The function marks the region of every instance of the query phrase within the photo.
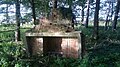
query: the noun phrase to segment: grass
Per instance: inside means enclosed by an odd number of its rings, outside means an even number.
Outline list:
[[[110,30],[110,29],[106,31],[105,31],[103,27],[100,27],[99,32],[99,40],[96,42],[92,37],[93,30],[92,29],[94,28],[90,27],[87,29],[81,28],[81,29],[86,36],[86,46],[88,54],[87,58],[88,57],[89,57],[88,60],[87,65],[88,63],[88,67],[120,67],[120,37],[119,39],[120,35],[119,33],[120,28],[116,28],[118,29],[115,31]],[[85,58],[86,60],[86,57]]]
[[[34,57],[28,57],[25,51],[25,46],[22,44],[17,44],[13,42],[4,42],[0,43],[0,67],[120,67],[120,35],[120,28],[116,28],[118,29],[115,31],[110,30],[110,29],[106,31],[104,29],[102,26],[100,27],[99,34],[100,37],[98,41],[96,42],[92,36],[93,32],[93,28],[92,27],[86,28],[82,26],[78,27],[78,30],[83,30],[81,31],[85,34],[86,46],[86,54],[82,60],[81,59],[65,58],[58,57],[54,56],[48,56],[42,57],[44,56]],[[0,35],[2,35],[1,39],[8,39],[8,37],[11,38],[11,35],[15,34],[13,33],[0,33]],[[28,29],[21,29],[21,36],[23,36],[23,32],[24,32]]]

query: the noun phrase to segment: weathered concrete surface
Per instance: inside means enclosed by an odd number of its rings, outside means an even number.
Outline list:
[[[85,48],[81,45],[84,45],[81,40],[81,36],[80,33],[82,32],[72,32],[70,33],[26,33],[25,36],[26,34],[26,39],[27,43],[26,46],[27,44],[29,54],[32,55],[48,54],[60,54],[64,57],[70,57],[77,58],[81,58],[83,53],[81,52],[83,52],[83,48]]]

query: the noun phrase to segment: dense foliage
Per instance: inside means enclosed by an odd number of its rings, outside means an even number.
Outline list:
[[[92,36],[92,31],[93,33],[92,27],[90,27],[87,29],[80,25],[79,30],[82,30],[86,37],[86,54],[83,59],[64,58],[60,57],[52,56],[35,56],[31,57],[27,56],[26,49],[25,50],[25,45],[23,43],[7,42],[0,42],[0,67],[119,67],[120,65],[120,37],[119,39],[120,35],[119,29],[120,30],[118,27],[118,31],[113,31],[109,30],[105,32],[103,29],[103,27],[100,27],[100,38],[97,42]],[[5,36],[10,34],[11,33],[7,33],[5,34],[4,35],[4,39],[6,38],[7,40],[7,36]],[[24,30],[26,29],[21,29],[22,32],[26,31]],[[10,26],[9,28],[11,28]],[[22,33],[21,34],[22,36]]]

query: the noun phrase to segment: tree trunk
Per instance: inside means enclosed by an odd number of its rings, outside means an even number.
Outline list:
[[[112,17],[114,12],[113,7],[114,9],[114,5],[113,2],[111,8],[112,6],[111,10],[112,9],[110,17]]]
[[[9,22],[9,17],[8,12],[9,14],[8,9],[9,5],[7,3],[6,5],[6,20],[8,24]]]
[[[35,5],[34,0],[31,0],[32,12],[33,19],[34,21],[33,22],[35,26],[36,24],[36,18],[35,9]]]
[[[85,27],[88,28],[89,16],[89,12],[90,4],[90,0],[88,0],[87,3],[87,15],[86,20]]]
[[[53,5],[53,9],[54,7],[56,10],[57,6],[57,0],[52,0],[54,1]]]
[[[74,30],[75,29],[74,25],[75,27],[75,23],[74,19],[75,21],[75,16],[72,12],[72,5],[70,5],[69,9],[71,9],[70,13],[71,12],[72,13],[70,21],[71,20],[72,21],[71,26]]]
[[[112,28],[113,28],[114,31],[116,28],[118,16],[119,11],[120,7],[120,1],[118,0],[117,1],[117,3],[115,13],[113,24]]]
[[[20,37],[20,4],[19,0],[16,0],[16,17],[17,29],[15,33],[15,41],[20,41],[21,40]]]
[[[113,22],[112,19],[114,11],[113,7],[114,9],[114,5],[113,2],[111,8],[112,6],[111,11],[112,9],[110,17],[111,24]],[[108,23],[108,29],[110,26],[109,21]]]
[[[111,9],[110,8],[110,4],[112,3],[109,3],[109,6],[107,14],[105,26],[105,30],[109,29],[108,28],[109,19],[107,18],[109,18],[109,14]]]
[[[108,20],[109,14],[107,14],[105,25],[105,30],[109,29],[108,28],[108,26],[109,18]]]
[[[84,5],[82,5],[82,10],[81,14],[82,16],[81,21],[83,24],[84,18]]]
[[[72,12],[72,25],[71,25],[73,29],[75,29],[74,24],[75,26],[75,22],[74,19],[75,21],[75,16]]]
[[[100,38],[98,37],[99,29],[99,19],[98,21],[99,17],[99,13],[100,5],[100,0],[96,0],[95,15],[94,16],[94,39],[98,40],[96,39]]]

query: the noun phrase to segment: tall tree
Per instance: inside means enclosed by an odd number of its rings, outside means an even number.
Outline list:
[[[34,0],[30,0],[32,10],[32,14],[34,21],[33,21],[36,26],[36,18],[35,9],[35,5]]]
[[[43,16],[48,17],[49,16],[51,9],[52,2],[51,4],[51,2],[53,1],[49,0],[22,0],[22,6],[23,4],[25,8],[28,9],[28,8],[31,9],[31,15],[34,20],[36,20],[38,16],[39,17]],[[33,1],[34,1],[34,2],[33,3]],[[34,22],[35,22],[36,21],[34,21]]]
[[[36,8],[35,5],[37,4],[35,2],[37,2],[38,0],[22,0],[21,2],[22,2],[22,5],[24,5],[24,7],[28,9],[28,8],[31,8],[32,11],[31,11],[32,13],[31,14],[32,14],[33,21],[34,25],[36,25]],[[42,6],[39,6],[38,8]],[[40,5],[42,5],[40,4]]]
[[[109,19],[107,18],[109,18],[110,10],[111,10],[110,7],[111,3],[108,3],[109,5],[107,12],[107,15],[105,25],[105,30],[109,29],[108,28]]]
[[[99,14],[100,4],[100,0],[96,0],[96,4],[94,17],[94,39],[98,39],[99,27],[99,20],[98,17],[99,19]]]
[[[84,20],[84,4],[82,4],[82,8],[81,15],[82,15],[81,22],[85,21]]]
[[[9,5],[7,3],[6,5],[6,20],[8,24],[9,22],[9,13],[8,9]]]
[[[20,1],[18,0],[16,0],[16,4],[15,2],[16,8],[16,17],[17,29],[15,33],[15,37],[16,41],[20,41],[21,40],[20,37]]]
[[[112,23],[112,19],[114,11],[114,5],[115,1],[113,0],[109,0],[105,1],[105,5],[107,2],[109,5],[106,11],[107,11],[106,15],[107,13],[105,25],[105,29],[106,31],[109,27],[109,22],[111,21]]]
[[[81,20],[82,23],[84,20],[84,15],[85,11],[84,13],[85,5],[85,4],[87,0],[78,0],[79,7],[80,5],[82,7],[81,12],[81,17],[82,15]]]
[[[53,8],[55,8],[56,10],[57,6],[57,0],[53,0]]]
[[[85,27],[88,28],[89,16],[89,12],[90,4],[90,0],[87,0],[87,15],[86,20]]]
[[[75,14],[74,16],[72,9],[73,11],[73,7],[74,5],[73,0],[67,0],[67,4],[68,3],[71,14],[72,25],[71,23],[72,28],[74,28],[74,23],[75,25],[74,19],[75,21]]]
[[[113,26],[112,27],[114,31],[116,28],[117,23],[118,15],[120,8],[120,0],[117,0],[117,3],[115,13],[113,24]]]
[[[9,18],[10,20],[9,16],[9,12],[8,8],[16,2],[13,0],[1,0],[0,3],[0,5],[6,5],[5,9],[4,6],[1,10],[1,13],[6,14],[4,16],[7,18],[3,21],[7,21],[5,22],[9,23]]]

